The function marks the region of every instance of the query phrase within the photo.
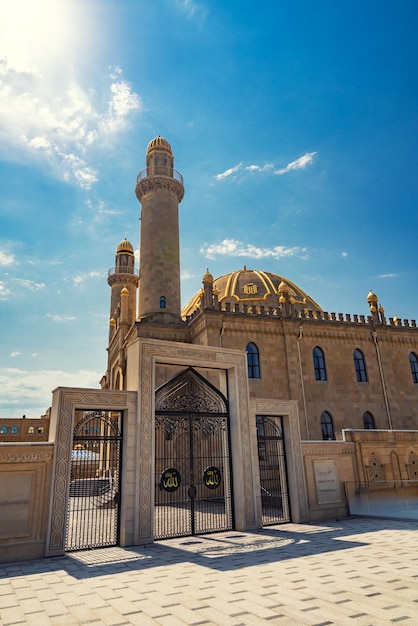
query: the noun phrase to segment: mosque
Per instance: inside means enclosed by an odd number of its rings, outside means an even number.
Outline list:
[[[374,511],[399,487],[418,480],[418,332],[415,320],[388,318],[372,290],[367,296],[367,315],[326,312],[314,299],[285,276],[246,267],[216,278],[206,271],[200,289],[182,309],[180,295],[180,241],[178,209],[184,194],[183,177],[175,168],[170,143],[158,135],[147,147],[145,168],[138,174],[135,192],[141,206],[139,271],[135,266],[134,248],[126,238],[117,245],[114,267],[109,270],[110,302],[107,369],[101,380],[101,389],[57,388],[53,393],[49,438],[53,453],[45,463],[49,478],[36,497],[45,502],[49,513],[39,523],[44,530],[43,554],[53,556],[70,550],[107,545],[141,545],[160,539],[229,530],[243,531],[286,522],[312,522],[363,511],[370,505],[370,494],[378,493]]]

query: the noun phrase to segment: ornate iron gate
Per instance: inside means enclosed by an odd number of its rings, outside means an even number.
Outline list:
[[[117,545],[119,530],[120,474],[121,462],[121,413],[110,411],[80,411],[74,431],[71,467],[71,477],[67,513],[66,550],[71,551]]]
[[[227,401],[221,393],[193,369],[190,368],[156,391],[155,440],[155,512],[154,535],[158,539],[179,536],[185,536],[232,529],[233,525],[232,496],[232,481],[230,463],[229,434],[229,421]]]
[[[256,419],[259,462],[262,508],[262,521],[263,525],[282,523],[290,521],[288,494],[285,456],[281,417],[270,418],[258,415]]]

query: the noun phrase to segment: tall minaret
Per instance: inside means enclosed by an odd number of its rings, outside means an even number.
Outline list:
[[[133,245],[125,239],[117,246],[115,258],[115,267],[110,269],[108,273],[108,283],[111,288],[110,315],[111,322],[109,332],[109,343],[113,335],[114,330],[119,324],[119,320],[121,308],[121,293],[123,289],[127,290],[129,294],[125,307],[124,323],[130,326],[136,319],[136,296],[139,279],[134,266],[135,262]]]
[[[138,315],[139,320],[146,318],[150,320],[167,323],[179,323],[181,318],[179,232],[178,207],[184,195],[183,179],[180,173],[173,169],[174,159],[170,144],[159,135],[149,143],[146,156],[146,169],[137,174],[136,195],[142,206],[140,241],[140,277]]]

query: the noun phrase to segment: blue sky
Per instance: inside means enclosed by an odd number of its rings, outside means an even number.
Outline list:
[[[0,347],[0,417],[39,417],[51,403],[51,390],[59,385],[97,387],[105,370],[110,291],[106,271],[114,265],[115,246],[125,237],[139,248],[139,206],[134,193],[136,175],[144,166],[147,143],[159,133],[171,143],[177,168],[184,176],[186,193],[180,208],[183,305],[199,288],[207,267],[215,277],[244,266],[275,272],[295,282],[327,311],[368,314],[366,296],[372,288],[389,316],[418,319],[416,242],[418,191],[417,161],[418,145],[418,40],[416,36],[417,0],[336,2],[332,0],[263,2],[206,0],[13,0],[0,6]]]

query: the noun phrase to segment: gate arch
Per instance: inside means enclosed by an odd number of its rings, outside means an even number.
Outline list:
[[[229,421],[228,402],[224,395],[196,371],[190,367],[156,390],[155,403],[155,501],[154,534],[156,539],[207,533],[233,529],[231,464],[230,456]]]
[[[119,411],[84,410],[73,430],[73,447],[71,457],[71,472],[67,510],[67,521],[65,550],[68,551],[118,545],[119,521],[121,452],[122,435],[121,428],[123,414]]]
[[[258,453],[259,459],[260,480],[262,511],[262,520],[263,526],[280,523],[290,522],[290,517],[287,478],[282,422],[281,416],[274,417],[261,415],[256,415]]]

